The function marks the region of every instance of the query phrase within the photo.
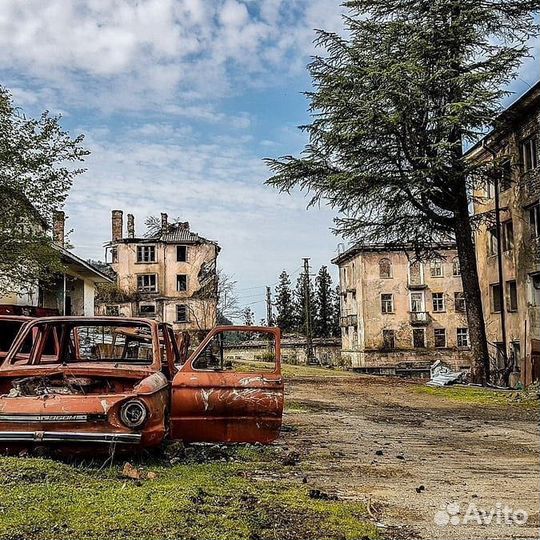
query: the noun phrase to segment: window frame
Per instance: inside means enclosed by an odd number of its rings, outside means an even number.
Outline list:
[[[187,292],[189,288],[189,285],[188,274],[177,274],[176,277],[176,292]],[[185,288],[181,289],[179,286],[181,277],[185,278]]]
[[[540,239],[540,201],[539,201],[528,208],[529,220],[529,224],[531,236],[531,239],[535,240]]]
[[[455,277],[460,277],[461,275],[461,268],[460,261],[458,256],[455,256],[452,260],[452,275]],[[457,267],[457,272],[456,270]]]
[[[381,293],[380,297],[381,301],[381,313],[384,314],[394,314],[395,312],[394,295],[393,293]],[[390,305],[390,310],[387,310],[388,302]],[[390,297],[385,299],[384,297]]]
[[[436,313],[442,313],[446,312],[446,300],[444,292],[433,292],[432,295],[432,302],[433,312]],[[440,300],[442,303],[441,305],[439,302]],[[437,304],[436,306],[436,302],[437,300]]]
[[[144,293],[155,293],[159,292],[157,273],[146,273],[144,274],[137,274],[137,291]],[[153,277],[155,282],[153,287],[150,285],[143,285],[141,288],[139,280],[143,280],[146,278],[152,278]]]
[[[379,261],[379,278],[382,279],[392,279],[393,277],[393,268],[392,261],[388,258],[381,258]],[[383,272],[383,263],[388,265],[387,266],[388,271],[387,274]]]
[[[175,322],[184,324],[185,323],[189,323],[189,309],[187,304],[176,304],[176,313]],[[179,312],[180,308],[184,308],[185,312],[185,316],[183,320],[179,318]]]
[[[506,283],[506,308],[508,312],[518,312],[518,299],[517,284],[516,280],[507,280]]]
[[[137,245],[136,254],[136,259],[137,263],[148,264],[157,263],[156,250],[156,245],[149,245],[143,244],[145,245]],[[149,257],[149,253],[153,254]]]
[[[444,261],[441,259],[434,259],[430,261],[430,276],[433,278],[444,278]],[[440,273],[435,272],[440,270]]]
[[[434,348],[440,349],[447,348],[447,333],[446,328],[434,328]],[[437,335],[439,332],[439,338],[441,331],[444,339],[443,344],[444,345],[437,344],[438,335]]]
[[[490,303],[491,313],[501,313],[502,310],[501,299],[500,283],[490,284]],[[498,303],[498,309],[496,308]],[[496,293],[497,290],[497,295]]]
[[[468,348],[470,347],[469,329],[466,327],[459,327],[457,328],[456,329],[456,341],[457,347],[461,349]],[[463,342],[463,339],[465,339],[465,342]]]
[[[527,137],[520,142],[520,155],[521,169],[523,173],[525,173],[535,169],[538,167],[537,144],[537,135],[536,133]]]
[[[426,333],[425,328],[413,328],[412,335],[412,344],[414,349],[425,349],[427,344],[426,343]],[[417,335],[421,333],[423,337],[423,345],[421,346],[417,346],[416,344],[415,335]]]
[[[454,294],[454,308],[456,312],[461,313],[466,313],[466,304],[465,300],[464,293],[463,291],[455,291]],[[462,308],[458,307],[462,304]]]
[[[186,245],[176,245],[176,261],[182,263],[187,263],[189,255],[188,254],[188,246]],[[179,256],[180,250],[183,249],[184,251],[184,257],[182,260]]]

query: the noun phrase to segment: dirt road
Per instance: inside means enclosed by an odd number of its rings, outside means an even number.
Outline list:
[[[355,377],[294,378],[289,380],[283,444],[289,449],[298,451],[302,457],[299,465],[309,484],[340,497],[370,502],[370,510],[383,526],[381,532],[384,537],[406,538],[473,539],[539,538],[539,517],[540,445],[538,408],[508,401],[505,396],[502,402],[486,400],[480,392],[455,396],[447,391],[427,393],[423,384],[395,379],[359,376]],[[526,525],[504,524],[504,505],[528,512]],[[449,503],[459,503],[460,513],[456,515],[457,507]],[[523,520],[522,514],[516,514],[514,519]],[[444,523],[450,519],[460,524]]]

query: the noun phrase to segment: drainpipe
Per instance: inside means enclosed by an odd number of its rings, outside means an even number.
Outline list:
[[[501,311],[500,314],[502,338],[503,352],[503,357],[506,367],[508,355],[508,350],[506,320],[505,289],[503,259],[502,242],[502,231],[500,214],[501,210],[500,205],[500,181],[499,176],[497,173],[494,178],[495,180],[495,213],[497,237],[497,256],[500,302]],[[497,153],[488,146],[485,139],[482,144],[484,149],[490,153],[495,160]]]

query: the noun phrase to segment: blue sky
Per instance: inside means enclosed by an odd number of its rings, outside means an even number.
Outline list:
[[[281,195],[262,184],[269,174],[261,158],[299,152],[306,140],[296,126],[307,122],[307,103],[301,93],[311,85],[305,66],[313,52],[314,27],[340,31],[340,0],[91,0],[1,0],[0,5],[1,83],[12,90],[16,103],[33,115],[44,109],[63,114],[63,125],[74,134],[84,133],[91,154],[86,163],[87,172],[76,180],[66,208],[76,253],[86,258],[103,258],[103,245],[110,237],[110,210],[118,208],[135,214],[138,234],[144,232],[144,217],[165,212],[190,223],[193,230],[221,243],[221,268],[236,279],[241,305],[250,304],[260,318],[264,314],[264,285],[274,285],[282,268],[297,276],[302,257],[310,256],[315,267],[330,263],[340,240],[331,233],[333,212],[325,208],[306,211],[306,200],[301,194]],[[526,62],[512,89],[519,94],[540,77],[537,59]]]

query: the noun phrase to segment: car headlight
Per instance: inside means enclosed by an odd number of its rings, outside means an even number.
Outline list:
[[[127,427],[136,428],[143,425],[147,417],[147,410],[144,404],[138,400],[130,400],[122,405],[120,412],[120,419]]]

